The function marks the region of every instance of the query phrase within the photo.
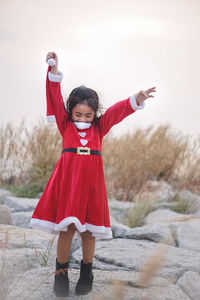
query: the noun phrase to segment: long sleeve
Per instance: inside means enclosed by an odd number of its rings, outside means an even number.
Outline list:
[[[65,130],[68,117],[68,115],[65,109],[62,96],[61,91],[60,83],[62,79],[62,75],[60,72],[59,75],[54,75],[50,73],[50,67],[49,67],[47,72],[46,85],[46,89],[47,109],[47,120],[51,122],[54,120],[54,115],[59,130],[62,136]]]
[[[136,110],[141,109],[144,107],[144,103],[140,106],[137,105],[136,101],[135,96],[132,96],[128,98],[128,99],[120,101],[116,103],[106,110],[106,111],[100,118],[100,129],[101,135],[102,137],[108,133],[108,132],[112,127],[120,122],[129,115],[135,112]]]

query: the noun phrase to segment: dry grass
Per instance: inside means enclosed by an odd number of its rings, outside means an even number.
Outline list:
[[[147,180],[158,180],[163,179],[169,182],[176,187],[181,188],[187,188],[195,192],[200,192],[200,138],[192,141],[189,137],[185,136],[179,132],[174,132],[168,125],[155,128],[151,127],[144,129],[138,129],[133,132],[118,138],[114,137],[109,133],[105,138],[103,144],[103,157],[108,196],[124,201],[132,201],[135,195],[140,192]],[[34,126],[28,130],[23,120],[17,128],[10,123],[0,127],[0,184],[9,188],[19,196],[33,197],[42,192],[61,153],[62,141],[56,126],[52,124],[47,124],[45,120],[41,118],[36,126]]]
[[[48,261],[50,254],[54,241],[56,237],[56,235],[55,235],[51,237],[50,236],[48,244],[45,250],[41,252],[42,260],[41,264],[40,262],[41,266],[42,266],[46,267],[48,263]],[[37,254],[36,257],[37,259]]]
[[[42,192],[55,165],[61,153],[61,138],[55,125],[51,124],[52,125],[47,124],[45,120],[41,118],[37,125],[28,130],[23,120],[18,127],[14,127],[11,123],[6,124],[5,126],[1,125],[0,130],[0,185],[1,185],[9,189],[17,195],[15,196],[24,197],[35,197],[40,192]]]
[[[152,279],[157,273],[161,268],[163,264],[165,258],[169,248],[169,244],[170,244],[167,239],[157,245],[156,248],[152,254],[147,258],[142,267],[139,274],[138,283],[139,286],[147,287]]]
[[[122,137],[116,138],[108,135],[104,141],[104,165],[107,187],[109,196],[124,201],[132,201],[134,196],[140,192],[147,180],[158,180],[162,179],[167,181],[177,188],[189,188],[193,191],[198,191],[200,184],[200,140],[191,141],[189,137],[185,136],[179,132],[175,132],[168,126],[160,126],[157,128],[150,127],[144,130],[139,129],[131,134],[127,134]]]
[[[194,200],[187,201],[189,200],[187,199],[186,199],[182,197],[181,197],[177,194],[176,194],[173,199],[174,202],[176,202],[176,205],[173,207],[172,208],[173,211],[183,214],[189,214],[191,212],[191,208],[194,203]]]
[[[154,210],[155,204],[155,203],[154,199],[149,200],[151,199],[145,200],[147,199],[141,199],[138,197],[134,206],[135,207],[130,208],[128,214],[128,226],[132,228],[137,227],[143,226],[144,224],[144,220],[147,215]]]

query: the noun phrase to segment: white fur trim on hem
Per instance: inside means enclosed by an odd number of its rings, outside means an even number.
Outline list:
[[[82,225],[78,218],[74,217],[68,217],[64,219],[58,224],[48,221],[35,218],[32,218],[30,224],[31,227],[37,229],[47,232],[51,234],[57,234],[61,231],[67,231],[70,224],[74,223],[79,233],[85,232],[87,230],[91,232],[93,237],[98,238],[111,239],[112,237],[112,232],[110,227],[100,226],[93,225],[88,223]],[[80,235],[76,235],[77,238]]]
[[[52,123],[56,122],[56,120],[55,115],[48,115],[50,116],[46,116],[48,123]]]
[[[130,103],[134,111],[138,110],[143,109],[145,105],[144,100],[142,104],[138,106],[136,100],[136,96],[134,95],[133,94],[130,98]]]
[[[50,72],[48,72],[48,77],[49,81],[56,82],[61,82],[63,77],[63,76],[62,72],[58,72],[58,74],[57,75],[53,74]]]

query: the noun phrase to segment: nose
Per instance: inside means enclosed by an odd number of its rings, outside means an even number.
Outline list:
[[[84,117],[80,117],[80,122],[86,122],[86,118]]]

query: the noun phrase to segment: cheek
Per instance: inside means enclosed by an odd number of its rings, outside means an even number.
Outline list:
[[[95,116],[95,113],[93,111],[93,115],[91,117],[91,121],[93,121]]]
[[[72,121],[77,121],[78,119],[74,113],[73,112],[72,110]]]

